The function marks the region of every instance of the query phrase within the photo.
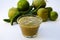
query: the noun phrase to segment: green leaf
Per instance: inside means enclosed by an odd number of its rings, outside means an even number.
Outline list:
[[[10,21],[10,19],[4,19],[2,20],[9,23]]]

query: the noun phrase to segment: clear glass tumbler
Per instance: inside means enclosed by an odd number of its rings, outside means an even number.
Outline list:
[[[35,37],[36,37],[37,33],[41,23],[42,23],[42,19],[38,17],[28,16],[24,17],[21,18],[19,17],[17,20],[18,23],[21,29],[23,36],[30,38]]]

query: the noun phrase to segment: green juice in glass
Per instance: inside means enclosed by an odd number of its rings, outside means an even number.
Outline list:
[[[25,37],[35,37],[38,31],[40,25],[42,21],[41,18],[29,16],[25,17],[23,17],[19,19],[18,18],[18,23],[21,29],[22,33]]]

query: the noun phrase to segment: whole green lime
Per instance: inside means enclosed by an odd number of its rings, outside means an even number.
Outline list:
[[[48,17],[50,17],[50,12],[53,10],[52,7],[46,7],[46,8],[48,11]]]
[[[20,0],[19,2],[18,0],[17,7],[18,9],[22,11],[25,11],[29,9],[29,5],[28,1],[24,0]]]
[[[9,9],[8,16],[10,20],[17,14],[19,13],[17,9],[17,8],[12,7],[12,8]]]
[[[48,17],[48,13],[47,9],[43,8],[41,8],[37,11],[37,15],[42,18],[43,22],[46,21],[47,21]]]
[[[53,11],[51,11],[50,14],[50,19],[51,21],[55,21],[58,17],[58,16],[57,12]]]
[[[46,7],[46,9],[47,9],[49,13],[53,10],[52,7]]]
[[[33,0],[33,1],[32,5],[36,8],[40,6],[42,8],[43,8],[47,5],[46,4],[45,0]]]

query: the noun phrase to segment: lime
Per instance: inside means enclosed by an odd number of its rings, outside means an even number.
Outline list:
[[[43,21],[47,21],[48,17],[48,13],[47,9],[43,8],[41,8],[37,11],[37,15],[42,18]]]
[[[52,7],[46,7],[46,8],[48,11],[48,17],[51,17],[49,16],[51,11],[53,10]]]
[[[52,7],[46,7],[46,9],[47,9],[49,13],[53,10]]]
[[[46,4],[45,0],[33,0],[33,1],[32,5],[36,8],[40,6],[42,8],[43,8],[47,5]]]
[[[12,7],[12,8],[9,9],[8,16],[10,20],[17,14],[18,14],[18,12],[17,8]]]
[[[51,21],[55,21],[56,20],[58,16],[57,12],[53,11],[51,11],[50,15],[50,19]]]
[[[29,9],[29,5],[28,1],[24,0],[20,0],[19,2],[18,0],[17,7],[18,9],[22,11],[25,11]]]

